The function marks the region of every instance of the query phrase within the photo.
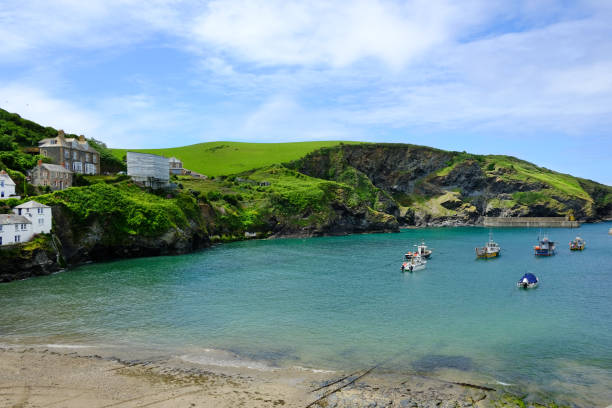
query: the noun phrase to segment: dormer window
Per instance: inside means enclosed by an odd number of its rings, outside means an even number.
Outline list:
[[[54,144],[53,145],[57,144],[57,140],[54,139],[50,141],[50,144]]]

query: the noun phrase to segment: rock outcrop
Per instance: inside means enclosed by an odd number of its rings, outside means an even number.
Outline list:
[[[432,226],[480,224],[484,216],[514,217],[519,216],[573,216],[582,221],[594,221],[612,217],[612,188],[595,182],[557,173],[509,156],[482,156],[456,152],[451,152],[420,146],[397,144],[362,144],[358,145],[342,145],[317,151],[288,165],[304,174],[314,177],[343,182],[356,187],[355,183],[343,176],[352,172],[363,176],[391,200],[387,207],[398,209],[391,212],[381,209],[394,217],[403,225]]]

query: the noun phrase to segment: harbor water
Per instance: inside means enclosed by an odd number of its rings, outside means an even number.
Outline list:
[[[611,223],[587,224],[578,229],[550,229],[547,236],[557,243],[557,256],[538,259],[532,252],[540,230],[523,228],[492,228],[493,238],[503,248],[499,259],[476,260],[474,248],[486,244],[490,229],[476,227],[403,230],[395,234],[376,234],[315,238],[248,241],[221,245],[189,255],[135,259],[87,265],[54,275],[0,285],[0,342],[6,344],[31,344],[61,347],[107,347],[154,350],[204,364],[231,365],[265,369],[296,367],[327,370],[352,370],[380,364],[380,370],[389,373],[413,373],[490,384],[511,384],[522,389],[588,405],[612,404],[612,237],[608,233]],[[425,270],[401,274],[402,254],[423,240],[434,250]],[[534,273],[541,281],[537,289],[518,290],[516,282],[526,272]],[[569,243],[577,234],[586,240],[586,251],[569,252]]]

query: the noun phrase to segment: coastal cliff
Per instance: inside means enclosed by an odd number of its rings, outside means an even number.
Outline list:
[[[342,182],[352,186],[363,185],[365,179],[392,199],[391,208],[395,206],[400,210],[392,213],[404,225],[428,226],[481,224],[483,216],[496,217],[518,217],[522,216],[545,217],[572,216],[581,221],[594,221],[610,218],[612,214],[612,188],[595,182],[555,172],[509,156],[479,155],[446,151],[420,146],[401,144],[363,144],[359,145],[344,145],[319,150],[287,165],[300,172],[315,177]]]

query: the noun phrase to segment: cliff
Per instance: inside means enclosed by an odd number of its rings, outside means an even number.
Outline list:
[[[340,181],[356,188],[369,182],[392,200],[388,205],[386,212],[396,217],[404,225],[469,225],[482,223],[482,216],[497,217],[536,216],[540,217],[572,215],[583,221],[594,221],[610,218],[612,214],[612,188],[595,182],[555,172],[509,156],[479,155],[446,151],[420,146],[400,144],[363,144],[359,145],[343,145],[314,152],[301,159],[287,165],[303,174],[322,179]]]

